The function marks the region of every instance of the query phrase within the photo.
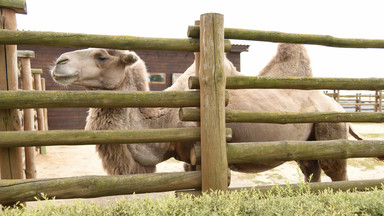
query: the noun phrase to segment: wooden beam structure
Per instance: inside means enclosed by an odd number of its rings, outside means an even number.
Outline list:
[[[200,92],[201,98],[200,102],[201,112],[201,137],[202,159],[201,167],[202,173],[202,190],[208,192],[211,190],[227,190],[228,185],[227,172],[228,166],[226,152],[225,125],[225,91],[226,75],[224,69],[224,15],[211,13],[201,15],[200,20],[201,29],[200,40],[200,66],[199,70],[200,82]]]
[[[17,47],[14,45],[0,45],[0,90],[5,91],[13,90],[14,91],[18,90],[18,78],[17,55]],[[1,179],[20,179],[24,178],[24,175],[22,159],[22,148],[16,147],[10,148],[1,148],[0,153]],[[7,131],[22,130],[22,125],[21,116],[18,109],[0,109],[0,131]],[[3,29],[17,30],[15,10],[4,8],[0,8],[1,23],[0,28]],[[5,3],[5,1],[1,3]]]
[[[32,72],[34,80],[34,90],[37,91],[41,92],[42,90],[41,76],[43,72],[43,70],[41,69],[33,69]],[[44,108],[43,108],[39,107],[41,108],[36,108],[37,116],[37,122],[38,130],[41,131],[45,130],[44,125]]]
[[[305,89],[380,90],[384,89],[384,78],[352,79],[293,77],[276,78],[235,76],[227,78],[224,69],[225,52],[230,52],[231,44],[225,38],[292,43],[303,43],[339,47],[376,48],[384,48],[384,40],[345,39],[322,35],[307,35],[236,29],[224,29],[224,15],[211,13],[201,15],[199,23],[200,27],[190,27],[189,36],[193,39],[178,39],[99,35],[49,32],[17,31],[15,12],[26,13],[25,0],[0,0],[1,23],[0,36],[0,129],[0,177],[8,180],[0,180],[0,204],[12,204],[19,201],[31,201],[42,194],[59,199],[72,198],[85,198],[136,193],[144,193],[197,188],[201,188],[204,193],[213,190],[228,191],[229,180],[228,164],[238,164],[274,161],[307,160],[364,157],[384,157],[384,141],[367,140],[361,141],[346,140],[254,142],[242,143],[227,143],[232,137],[231,129],[226,129],[226,122],[266,122],[285,124],[291,123],[360,121],[383,122],[384,116],[379,114],[321,113],[268,113],[224,110],[229,98],[225,89],[242,89],[246,88]],[[42,70],[31,70],[34,74],[36,91],[31,91],[30,80],[30,62],[26,60],[34,55],[29,52],[19,52],[23,67],[23,88],[27,91],[18,91],[16,44],[55,46],[91,47],[119,49],[184,51],[195,52],[197,77],[191,77],[189,81],[190,87],[201,91],[166,92],[66,91],[42,91],[41,76]],[[177,173],[144,174],[121,176],[93,176],[51,179],[23,180],[23,171],[20,147],[64,145],[131,144],[162,142],[195,142],[201,140],[201,146],[196,145],[190,153],[192,164],[201,164],[201,171]],[[168,129],[72,131],[44,131],[43,108],[65,108],[68,107],[168,107],[172,108],[187,107],[200,107],[200,109],[182,109],[180,115],[182,119],[200,121],[200,128],[172,128]],[[383,180],[372,180],[361,183],[353,182],[310,184],[316,188],[330,187],[344,190],[356,187],[362,190],[367,187],[381,185]],[[25,130],[32,130],[30,108],[38,108],[39,131],[21,131],[20,108],[26,109]],[[27,176],[32,178],[35,171],[27,160]],[[382,102],[382,93],[376,97]]]
[[[74,145],[84,145],[107,144],[130,144],[158,142],[172,142],[170,141],[186,142],[199,141],[201,136],[199,128],[170,128],[166,129],[152,129],[130,130],[63,130],[41,131],[26,131],[22,132],[12,131],[8,131],[0,132],[0,147],[4,147],[15,146],[19,147],[40,146]],[[230,141],[232,137],[232,132],[229,128],[225,130],[225,140]]]
[[[384,48],[384,40],[380,39],[369,39],[347,38],[339,38],[328,35],[303,34],[291,33],[287,33],[275,31],[249,30],[250,29],[224,28],[225,39],[230,39],[249,40],[260,41],[273,42],[284,43],[307,44],[320,45],[333,47],[356,48]],[[188,36],[194,38],[199,38],[200,26],[190,26],[188,29]]]
[[[16,12],[17,13],[23,14],[27,14],[27,11],[26,0],[0,0],[0,8],[5,8],[10,9]]]
[[[31,68],[31,62],[30,57],[35,55],[34,54],[24,51],[22,56],[20,51],[18,51],[18,55],[21,63],[21,71],[22,89],[25,90],[29,90],[29,91],[33,90],[33,86]],[[36,163],[35,156],[36,154],[35,147],[25,147],[25,171],[27,179],[36,178],[36,172],[37,174],[36,166],[35,161]],[[24,109],[24,131],[34,131],[34,109],[28,108],[30,109]]]
[[[267,88],[280,89],[290,89],[313,90],[329,89],[350,90],[379,90],[384,89],[384,78],[323,78],[301,77],[278,77],[236,76],[227,77],[226,89],[263,89]],[[189,87],[192,89],[198,89],[200,84],[197,77],[189,77]]]
[[[337,158],[341,159],[367,157],[384,157],[384,140],[324,140],[322,141],[283,141],[261,142],[231,143],[227,143],[227,156],[229,164],[250,163],[256,163],[272,161],[312,160],[327,159],[332,159]],[[201,159],[201,149],[199,146],[195,146],[191,151],[191,158],[192,164],[199,164]]]
[[[311,112],[307,113],[285,112],[272,112],[237,110],[226,109],[225,114],[225,118],[227,123],[239,122],[248,123],[274,123],[281,124],[304,123],[317,123],[326,122],[330,123],[343,122],[375,122],[377,123],[384,122],[384,113],[368,113],[342,112]],[[179,117],[181,121],[200,121],[200,113],[199,109],[187,108],[181,108],[179,112]]]
[[[100,48],[120,49],[125,50],[149,50],[172,51],[176,51],[195,52],[200,50],[199,39],[188,39],[166,38],[158,38],[142,37],[128,36],[98,35],[92,34],[70,33],[51,32],[33,31],[0,30],[0,44],[34,45],[49,46],[65,46],[83,48],[93,47]],[[229,40],[225,40],[225,51],[230,52],[231,48],[231,44]]]
[[[141,92],[105,91],[99,90],[101,91],[0,91],[0,109],[19,108],[71,108],[91,107],[95,108],[102,107],[108,108],[115,107],[169,107],[173,108],[188,107],[196,107],[200,106],[200,96],[199,92],[193,91],[169,91],[147,92]],[[226,94],[226,101],[230,100],[228,94]]]
[[[139,193],[163,192],[167,191],[198,188],[201,186],[201,171],[192,171],[190,172],[156,173],[150,174],[123,175],[119,176],[90,176],[63,178],[40,179],[28,180],[0,180],[0,203],[4,204],[21,201],[35,201],[37,198],[42,199],[42,194],[50,198],[60,199],[89,198],[104,196],[121,195]]]

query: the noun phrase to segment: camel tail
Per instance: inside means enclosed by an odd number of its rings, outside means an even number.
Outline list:
[[[349,131],[350,135],[356,139],[357,140],[364,140],[365,138],[355,131],[352,127],[352,125],[349,125]]]

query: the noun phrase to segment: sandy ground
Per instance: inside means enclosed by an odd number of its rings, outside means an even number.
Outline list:
[[[47,147],[47,154],[43,155],[37,155],[37,168],[38,178],[68,177],[90,175],[106,175],[102,167],[101,163],[95,150],[95,146],[55,146],[51,147]],[[288,162],[283,165],[269,171],[255,174],[248,174],[232,172],[231,179],[231,183],[230,187],[241,187],[265,185],[285,183],[296,183],[302,179],[301,173],[298,168],[295,162]],[[375,179],[384,178],[384,163],[378,162],[371,158],[363,159],[350,159],[348,167],[349,180],[370,179]],[[355,130],[363,135],[374,135],[374,139],[384,139],[384,123],[379,124],[353,124]],[[183,171],[183,163],[171,159],[158,165],[157,172],[172,172]],[[117,197],[90,199],[97,202],[107,199],[116,199]],[[322,179],[323,182],[330,181],[328,177],[323,174]],[[380,137],[374,134],[381,134]],[[34,205],[33,201],[30,205]],[[68,200],[63,201],[68,203]]]

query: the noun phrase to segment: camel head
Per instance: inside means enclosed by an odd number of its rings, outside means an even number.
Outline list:
[[[127,67],[131,66],[139,60],[139,58],[134,52],[118,50],[113,50],[93,48],[88,48],[90,49],[79,50],[62,54],[57,60],[54,67],[51,72],[53,79],[57,82],[64,85],[73,85],[82,86],[88,89],[95,90],[111,90],[119,88],[126,75],[125,72]]]

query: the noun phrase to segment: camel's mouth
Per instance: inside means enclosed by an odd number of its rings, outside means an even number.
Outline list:
[[[52,76],[55,81],[61,84],[67,85],[71,84],[78,79],[78,76],[79,72],[77,72],[77,71],[71,74],[61,74],[54,70],[52,73]]]

